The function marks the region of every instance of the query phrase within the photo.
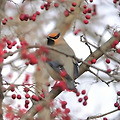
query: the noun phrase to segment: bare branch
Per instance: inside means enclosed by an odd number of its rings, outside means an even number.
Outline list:
[[[104,114],[93,116],[87,118],[87,120],[89,120],[99,118],[103,117],[110,114],[120,110],[116,109],[115,110],[108,112]]]

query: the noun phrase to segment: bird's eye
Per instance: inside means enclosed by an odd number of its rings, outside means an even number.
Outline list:
[[[55,41],[53,40],[49,37],[47,37],[47,45],[50,45],[51,46],[55,44]]]
[[[59,38],[60,34],[59,32],[56,36],[50,36],[49,34],[49,38],[55,39]]]

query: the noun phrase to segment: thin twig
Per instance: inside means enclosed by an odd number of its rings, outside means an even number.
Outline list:
[[[91,73],[103,82],[108,85],[108,83],[102,79],[95,73],[89,69],[88,71]]]
[[[108,112],[104,114],[93,116],[87,118],[87,120],[93,119],[100,118],[104,116],[108,115],[117,111],[118,111],[120,110],[116,109],[115,110]]]

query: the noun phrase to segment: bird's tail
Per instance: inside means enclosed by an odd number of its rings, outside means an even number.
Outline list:
[[[76,86],[74,80],[73,81],[71,77],[67,75],[64,79],[65,79],[66,84],[69,90],[75,90],[76,88]]]

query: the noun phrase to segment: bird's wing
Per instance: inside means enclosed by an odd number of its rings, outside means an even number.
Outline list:
[[[73,76],[74,74],[74,79],[77,79],[79,76],[79,70],[78,61],[76,60],[77,61],[73,61],[74,67],[74,71]]]
[[[64,68],[64,66],[57,61],[50,61],[46,62],[48,63],[50,67],[60,75],[61,70],[62,71],[66,71]],[[68,88],[68,89],[73,90],[75,89],[75,83],[73,79],[72,81],[72,78],[67,74],[69,73],[65,72],[67,73],[64,77],[65,78],[60,77],[63,79],[64,79]]]

